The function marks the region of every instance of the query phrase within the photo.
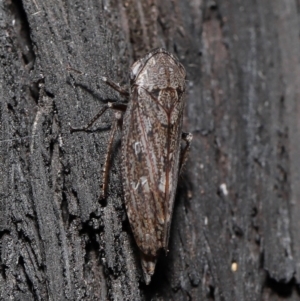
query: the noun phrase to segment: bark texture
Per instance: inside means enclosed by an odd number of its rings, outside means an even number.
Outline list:
[[[90,0],[86,1],[56,0],[2,0],[0,8],[0,76],[1,106],[0,115],[0,300],[238,300],[300,300],[300,77],[299,0],[247,1],[169,0]],[[68,125],[79,126],[86,124],[108,99],[118,100],[119,96],[99,79],[104,76],[127,84],[130,64],[155,47],[163,47],[177,55],[188,72],[187,108],[184,128],[194,136],[190,157],[180,181],[173,219],[168,256],[161,256],[150,286],[143,283],[138,251],[131,232],[123,203],[120,168],[120,136],[115,140],[107,199],[99,203],[101,172],[114,113],[108,111],[89,133],[70,133]],[[87,75],[67,71],[69,67],[79,70]]]

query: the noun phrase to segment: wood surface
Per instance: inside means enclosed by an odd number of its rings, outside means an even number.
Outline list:
[[[265,301],[300,300],[300,77],[299,0],[246,1],[236,0],[211,1],[199,0],[144,0],[90,0],[86,1],[54,0],[2,0],[0,8],[0,88],[1,97],[0,120],[0,300],[192,300],[241,301],[261,300]],[[147,287],[143,281],[138,251],[127,218],[122,194],[120,162],[120,133],[115,141],[107,199],[99,202],[101,172],[114,113],[108,111],[88,133],[70,133],[69,126],[81,126],[87,123],[107,101],[120,99],[119,95],[99,79],[102,75],[127,85],[130,64],[155,47],[163,47],[176,55],[187,70],[188,78],[187,104],[183,128],[194,136],[189,159],[180,178],[172,225],[168,256],[160,256],[152,283]],[[71,67],[83,73],[69,71]]]

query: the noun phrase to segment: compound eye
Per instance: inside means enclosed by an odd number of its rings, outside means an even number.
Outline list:
[[[141,69],[142,65],[143,64],[139,61],[138,61],[134,63],[131,68],[130,76],[130,80],[133,81],[137,78],[136,77],[139,73]]]

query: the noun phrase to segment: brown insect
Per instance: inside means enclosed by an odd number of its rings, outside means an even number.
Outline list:
[[[132,65],[130,75],[131,83],[130,92],[106,78],[101,79],[124,96],[129,97],[129,104],[119,103],[107,103],[85,128],[71,128],[72,131],[79,131],[88,129],[108,108],[118,110],[117,121],[113,127],[103,171],[102,195],[105,195],[108,177],[108,166],[112,149],[113,140],[118,126],[122,125],[122,174],[124,195],[128,218],[137,244],[141,252],[141,260],[145,283],[149,284],[155,269],[156,262],[159,252],[162,248],[167,252],[170,228],[179,172],[187,157],[192,135],[187,133],[182,133],[183,112],[185,105],[185,83],[186,73],[184,68],[175,57],[164,49],[157,49],[152,51]],[[181,143],[182,139],[187,143],[182,150]]]

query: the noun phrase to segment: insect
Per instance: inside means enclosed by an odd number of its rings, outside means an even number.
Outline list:
[[[183,113],[185,105],[185,83],[186,73],[184,68],[175,56],[161,48],[152,51],[132,65],[130,72],[130,92],[105,77],[101,79],[121,94],[129,99],[128,103],[107,103],[86,127],[80,128],[71,128],[71,132],[86,130],[109,108],[117,110],[116,119],[109,142],[103,170],[102,194],[105,195],[108,177],[108,169],[114,136],[118,127],[122,126],[122,182],[127,214],[134,237],[141,254],[141,261],[145,282],[149,284],[154,273],[156,262],[161,249],[168,251],[168,244],[171,221],[179,173],[187,157],[192,138],[191,134],[182,132]],[[180,146],[182,138],[185,142],[185,147]]]

